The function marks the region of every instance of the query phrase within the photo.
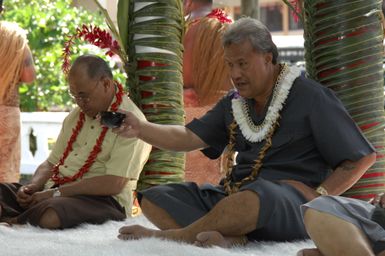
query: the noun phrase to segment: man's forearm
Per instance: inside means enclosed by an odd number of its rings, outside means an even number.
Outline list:
[[[355,162],[349,161],[345,161],[337,167],[334,171],[321,185],[327,190],[328,194],[333,195],[340,195],[356,183],[359,179],[371,165],[375,162],[377,154],[373,153],[366,156]]]
[[[60,191],[62,196],[87,195],[107,196],[119,194],[123,189],[128,181],[127,178],[111,175],[103,175],[105,176],[100,176],[86,179],[82,179],[81,181],[73,183],[60,186]]]
[[[140,131],[139,138],[148,143],[158,148],[173,151],[186,152],[198,149],[203,148],[207,146],[199,137],[183,126],[175,125],[160,125],[148,122],[143,122],[141,126]]]
[[[30,182],[31,183],[37,185],[41,190],[43,189],[45,184],[52,175],[52,172],[53,164],[49,163],[48,161],[44,161],[37,169],[34,174]]]

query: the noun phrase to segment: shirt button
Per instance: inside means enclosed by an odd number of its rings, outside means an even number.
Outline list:
[[[92,124],[91,129],[94,129],[94,126]]]

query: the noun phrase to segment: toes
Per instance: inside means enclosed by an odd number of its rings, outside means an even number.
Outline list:
[[[118,237],[120,240],[126,240],[124,241],[131,240],[138,240],[138,238],[129,234],[119,234]]]
[[[205,247],[204,244],[199,241],[195,241],[193,244],[194,246],[201,247]]]
[[[318,249],[316,248],[312,248],[310,249],[304,249],[300,250],[297,254],[297,256],[322,256],[322,255]]]
[[[207,242],[210,238],[210,236],[208,232],[202,232],[198,234],[197,234],[196,238],[198,242],[203,243]]]
[[[226,241],[226,240],[219,232],[213,231],[210,231],[206,232],[202,232],[196,235],[196,242],[197,246],[204,247],[218,246],[223,247],[228,247]]]
[[[155,231],[144,227],[139,225],[133,225],[129,226],[124,226],[119,229],[119,238],[124,240],[131,240],[138,239],[146,237],[151,237]],[[120,237],[121,234],[121,238]]]

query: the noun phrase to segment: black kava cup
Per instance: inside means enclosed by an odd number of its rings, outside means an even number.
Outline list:
[[[101,124],[110,128],[115,128],[120,127],[126,115],[124,113],[107,111],[102,111],[101,113],[100,111],[101,123]]]

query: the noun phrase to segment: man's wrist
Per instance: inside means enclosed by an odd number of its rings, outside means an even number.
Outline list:
[[[318,186],[315,191],[321,196],[325,196],[328,195],[328,192],[325,187],[321,186]]]

